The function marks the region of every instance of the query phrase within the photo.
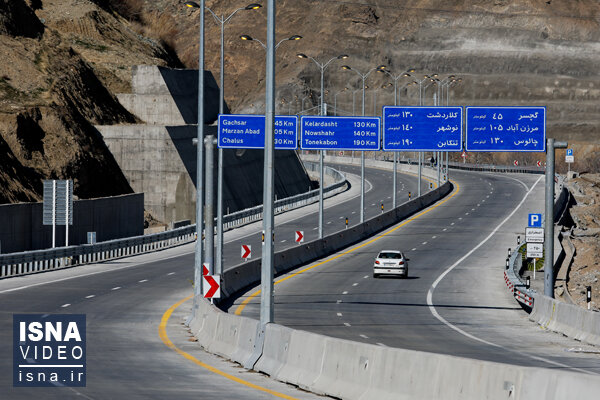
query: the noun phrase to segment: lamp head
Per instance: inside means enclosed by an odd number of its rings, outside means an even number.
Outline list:
[[[240,38],[242,40],[248,41],[252,41],[254,39],[251,36],[247,35],[241,35]]]
[[[263,6],[257,3],[253,3],[248,5],[245,7],[245,10],[254,10],[258,9],[262,7]]]
[[[351,67],[347,65],[343,65],[341,68],[345,70],[349,70],[353,69]]]
[[[200,8],[200,7],[196,2],[190,1],[188,1],[184,3],[184,5],[190,8]]]
[[[288,40],[293,40],[293,41],[302,39],[302,36],[298,35],[294,35],[290,37],[289,36]]]
[[[297,57],[303,59],[308,58],[307,55],[306,55],[303,53],[299,53],[298,52]]]
[[[347,59],[349,56],[347,54],[343,54],[341,55],[340,55],[336,58],[339,59]]]

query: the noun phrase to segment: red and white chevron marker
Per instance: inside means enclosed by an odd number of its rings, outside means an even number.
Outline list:
[[[514,160],[514,165],[516,166],[520,165],[519,164],[518,160]]]
[[[208,264],[204,263],[203,262],[202,273],[204,275],[208,275],[209,273]]]
[[[303,243],[304,239],[304,232],[302,231],[295,231],[295,242],[298,243]]]
[[[541,161],[537,161],[537,166],[540,167],[542,166]]]
[[[242,245],[241,248],[241,258],[246,260],[251,258],[251,245]]]
[[[220,284],[219,285],[220,279],[220,275],[203,275],[203,294],[204,298],[208,298],[212,299],[221,297]]]

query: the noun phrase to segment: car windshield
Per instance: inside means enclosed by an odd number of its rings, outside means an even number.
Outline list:
[[[401,253],[387,252],[383,252],[379,254],[378,258],[383,259],[400,259],[402,258],[402,254]]]

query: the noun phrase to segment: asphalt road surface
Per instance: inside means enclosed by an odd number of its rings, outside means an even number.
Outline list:
[[[167,309],[192,293],[194,243],[163,251],[99,264],[8,279],[0,281],[0,364],[0,391],[2,399],[59,398],[122,399],[163,399],[167,398],[194,399],[234,398],[239,399],[268,399],[285,396],[298,399],[314,399],[319,397],[242,369],[217,357],[204,353],[182,323],[191,306],[189,300],[176,309],[167,321],[163,315]],[[83,388],[12,388],[12,315],[18,313],[52,314],[57,313],[87,314],[87,386]],[[360,170],[355,167],[341,167],[353,182],[353,189],[326,201],[326,234],[343,226],[337,215],[349,215],[351,225],[358,223],[358,210],[360,201],[356,174]],[[285,237],[293,238],[293,230],[300,228],[306,232],[308,241],[316,237],[316,204],[277,216],[277,249],[295,245],[292,240],[283,241]],[[384,202],[386,209],[391,206],[391,173],[367,168],[366,218],[382,211],[378,207],[368,205]],[[226,232],[225,267],[230,267],[240,262],[240,245],[251,239],[260,250],[260,222]],[[399,174],[399,196],[407,197],[406,191],[416,188],[416,177]],[[190,355],[185,357],[167,346],[159,334],[160,321],[165,322],[168,339],[174,346]],[[207,366],[215,367],[221,374],[209,370]]]
[[[417,350],[520,365],[567,369],[584,373],[600,373],[600,357],[594,348],[541,329],[534,323],[527,320],[527,314],[521,309],[504,286],[503,271],[508,247],[515,247],[517,233],[524,237],[528,212],[543,212],[544,178],[539,175],[498,175],[452,171],[451,176],[458,189],[449,197],[408,223],[403,223],[387,231],[372,243],[345,251],[344,255],[320,265],[275,286],[275,323],[331,336],[385,346]],[[408,279],[372,277],[374,259],[378,252],[387,249],[401,249],[410,260]],[[259,308],[255,298],[244,308],[239,307],[255,289],[236,301],[229,311],[258,318]]]

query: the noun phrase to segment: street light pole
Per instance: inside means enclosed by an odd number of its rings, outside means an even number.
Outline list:
[[[337,108],[337,96],[342,93],[347,91],[348,89],[347,87],[343,87],[345,88],[334,95],[334,115],[336,116],[338,115]]]
[[[328,61],[324,63],[320,63],[314,58],[303,53],[300,53],[296,56],[303,59],[311,59],[320,69],[320,104],[321,116],[325,116],[324,103],[324,73],[329,64],[335,60],[348,58],[348,55],[343,54],[332,58]],[[324,201],[323,197],[324,177],[324,150],[320,150],[319,161],[320,180],[319,189],[319,202],[318,229],[319,239],[323,239],[323,235]]]
[[[216,253],[215,274],[222,275],[223,269],[223,149],[219,147],[218,152],[217,185],[217,226]],[[220,79],[219,102],[219,114],[224,114],[225,101],[224,96],[224,32],[225,24],[238,12],[244,10],[255,10],[263,7],[259,4],[254,3],[237,9],[226,18],[224,15],[218,16],[208,7],[204,6],[212,15],[215,21],[220,24]]]
[[[205,0],[200,0],[200,4],[196,6],[200,9],[199,24],[199,38],[198,89],[198,111],[197,140],[196,144],[197,148],[196,195],[196,225],[197,239],[195,245],[194,274],[194,298],[192,314],[192,318],[196,316],[196,312],[202,292],[203,231],[203,184],[204,132],[204,74],[205,54],[204,43],[205,17],[204,12],[205,4]],[[195,6],[185,3],[190,8]]]
[[[365,117],[365,90],[366,88],[365,83],[366,79],[373,71],[385,69],[385,65],[380,65],[374,68],[370,69],[367,73],[363,74],[347,65],[343,65],[341,69],[354,71],[358,75],[362,78],[362,116]],[[361,151],[361,185],[360,218],[360,223],[364,222],[364,183],[364,170],[365,164],[364,151]]]
[[[275,41],[275,0],[268,0],[267,13],[267,45],[266,73],[265,134],[263,200],[263,229],[265,237],[262,251],[261,270],[261,301],[260,320],[263,332],[268,323],[272,323],[274,319],[273,300],[274,252],[274,170],[274,126],[275,104],[275,52],[276,48]]]

